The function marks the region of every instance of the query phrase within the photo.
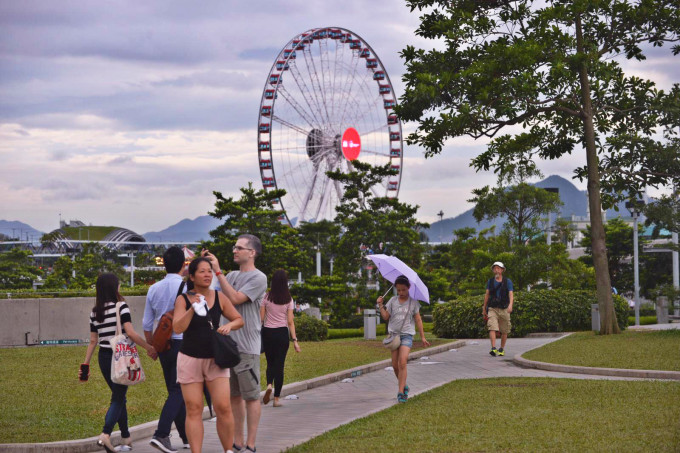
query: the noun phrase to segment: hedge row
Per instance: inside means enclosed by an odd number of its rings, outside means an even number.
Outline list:
[[[510,336],[521,337],[533,332],[558,332],[591,330],[591,304],[598,302],[595,291],[571,290],[536,290],[527,292],[515,292],[514,297],[513,311],[511,315],[512,330]],[[488,334],[482,315],[484,295],[461,298],[435,307],[433,312],[434,332],[438,337],[451,338],[486,338]],[[628,306],[624,297],[614,296],[615,309],[619,326],[623,330],[628,326]]]

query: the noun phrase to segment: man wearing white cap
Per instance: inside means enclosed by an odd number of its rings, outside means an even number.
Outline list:
[[[491,344],[490,356],[504,356],[506,340],[511,328],[510,313],[512,313],[514,297],[514,290],[512,282],[510,279],[503,277],[505,267],[502,262],[496,261],[491,267],[494,277],[488,280],[487,284],[483,308],[483,314],[484,318],[487,322]],[[501,345],[500,349],[496,350],[496,333],[498,330],[501,334]]]

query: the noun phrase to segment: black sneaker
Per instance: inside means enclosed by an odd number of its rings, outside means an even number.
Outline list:
[[[494,357],[496,356],[498,352],[496,348],[494,347],[492,347],[490,352],[489,354]]]
[[[168,453],[177,453],[177,450],[173,449],[170,441],[169,437],[162,437],[153,436],[149,444],[154,447],[163,452]]]

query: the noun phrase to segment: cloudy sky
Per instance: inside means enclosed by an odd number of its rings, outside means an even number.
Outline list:
[[[390,75],[398,96],[404,93],[400,78],[405,68],[397,53],[408,44],[430,46],[413,36],[419,20],[400,0],[347,0],[340,2],[287,0],[282,2],[232,0],[191,2],[179,1],[23,1],[0,0],[0,194],[0,219],[23,221],[45,232],[58,227],[59,216],[97,225],[120,225],[141,233],[164,228],[182,219],[205,215],[214,205],[213,189],[233,196],[250,181],[261,187],[256,150],[258,109],[266,76],[281,47],[297,34],[315,27],[340,26],[359,34],[375,49]],[[451,141],[440,156],[425,160],[419,148],[406,147],[400,199],[420,206],[420,220],[434,221],[440,209],[450,218],[472,207],[466,202],[472,189],[496,181],[492,174],[476,174],[468,164],[485,144],[462,139]],[[628,71],[653,79],[663,88],[680,79],[666,50],[642,64],[627,65]],[[571,178],[572,169],[582,161],[582,155],[541,165],[542,172]],[[414,126],[405,124],[405,133]]]

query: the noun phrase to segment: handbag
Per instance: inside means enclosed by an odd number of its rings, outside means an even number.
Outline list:
[[[111,361],[111,380],[115,383],[128,386],[137,384],[145,381],[145,374],[142,368],[138,351],[135,343],[124,334],[122,332],[120,316],[120,308],[124,302],[118,302],[116,305],[116,335],[111,338],[110,343],[113,353]]]
[[[220,368],[232,368],[239,364],[241,360],[237,344],[230,336],[219,333],[213,326],[212,321],[209,321],[212,331],[212,343],[215,362]]]
[[[167,312],[162,315],[154,332],[153,333],[151,344],[158,353],[167,352],[171,347],[171,339],[173,332],[173,325],[174,309]],[[184,280],[179,287],[176,297],[182,294],[185,284]]]
[[[384,347],[392,351],[398,349],[401,344],[400,334],[394,333],[389,333],[382,341]],[[406,316],[405,316],[401,326],[400,333],[404,326],[407,318],[410,314],[411,299],[409,299],[409,303]]]

